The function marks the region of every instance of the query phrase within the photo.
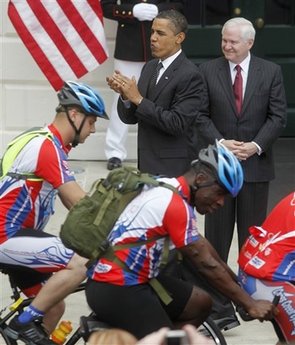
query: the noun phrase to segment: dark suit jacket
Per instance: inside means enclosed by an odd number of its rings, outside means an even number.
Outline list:
[[[134,0],[121,0],[120,3],[116,0],[101,0],[101,4],[104,17],[118,22],[116,41],[114,56],[117,59],[129,61],[147,61],[151,59],[150,42],[150,34],[152,21],[140,21],[134,17],[132,12],[134,5],[142,2],[157,5],[159,12],[164,10],[173,9],[180,11],[183,9],[183,1],[179,0],[178,1],[174,0],[169,1],[163,0],[150,0],[144,1]]]
[[[177,176],[182,174],[189,168],[191,160],[196,158],[197,154],[196,148],[194,144],[194,124],[200,105],[203,93],[203,82],[201,76],[197,67],[181,53],[173,62],[161,77],[156,87],[153,97],[150,99],[146,98],[149,82],[158,62],[156,59],[149,61],[143,68],[138,84],[138,88],[144,99],[137,108],[133,103],[130,108],[126,108],[122,101],[119,98],[118,105],[118,112],[119,116],[124,123],[130,124],[134,124],[138,123],[138,166],[140,170],[156,174],[163,174],[169,176]]]
[[[233,139],[248,142],[254,141],[262,148],[263,152],[259,157],[257,154],[242,162],[246,182],[258,182],[269,181],[274,178],[274,166],[272,150],[272,145],[279,135],[286,124],[286,103],[285,94],[281,70],[279,66],[273,63],[251,55],[247,83],[244,96],[242,109],[240,117],[237,116],[229,65],[228,61],[223,57],[201,64],[200,69],[203,74],[205,83],[205,98],[197,119],[197,127],[199,141],[202,137],[203,146],[213,143],[215,139]]]

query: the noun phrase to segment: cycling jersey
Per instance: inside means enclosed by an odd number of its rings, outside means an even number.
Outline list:
[[[277,307],[279,311],[278,315],[275,318],[275,320],[279,326],[280,330],[287,341],[294,344],[295,340],[295,285],[290,282],[284,281],[272,281],[268,280],[258,279],[252,276],[248,275],[240,269],[238,278],[242,286],[252,298],[257,299],[264,299],[272,301],[276,295],[280,297],[279,303]]]
[[[261,227],[254,226],[249,229],[251,235],[247,240],[243,246],[240,253],[238,262],[244,272],[257,278],[270,280],[287,281],[295,282],[295,191],[280,201],[268,216]]]
[[[66,182],[74,180],[74,177],[68,169],[67,160],[67,155],[70,148],[63,145],[60,134],[52,124],[45,128],[53,134],[53,140],[42,136],[38,136],[29,141],[23,149],[19,153],[10,169],[10,172],[19,173],[25,172],[34,174],[43,180],[20,179],[10,176],[5,176],[0,182],[0,243],[4,242],[9,238],[15,235],[17,231],[23,228],[32,228],[38,230],[43,230],[49,218],[54,211],[53,207],[56,194],[56,189]]]
[[[251,235],[242,247],[238,260],[240,268],[239,273],[239,280],[243,288],[255,299],[267,299],[271,302],[277,294],[280,298],[278,306],[279,312],[275,319],[285,339],[293,343],[295,340],[295,242],[295,192],[292,192],[278,203],[265,220],[261,227],[254,227],[250,228]]]
[[[196,224],[196,219],[194,210],[188,203],[190,192],[188,185],[183,177],[176,178],[160,178],[165,182],[171,184],[179,190],[180,194],[175,193],[168,189],[159,187],[155,188],[146,186],[142,192],[128,205],[119,218],[109,236],[109,240],[112,245],[117,245],[126,243],[143,242],[139,245],[131,248],[116,251],[116,256],[125,263],[128,269],[124,269],[115,263],[104,258],[102,258],[88,270],[88,277],[100,282],[106,282],[117,285],[134,285],[147,282],[152,278],[158,275],[165,240],[164,237],[169,236],[171,240],[171,249],[175,247],[179,248],[197,240],[199,236]],[[144,241],[158,237],[156,239],[144,243]]]

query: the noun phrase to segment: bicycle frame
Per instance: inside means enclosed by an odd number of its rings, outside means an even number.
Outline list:
[[[0,341],[1,345],[5,345],[1,341],[1,336],[6,345],[17,345],[19,341],[9,338],[5,333],[5,328],[7,327],[10,320],[16,313],[21,313],[25,307],[26,307],[32,302],[33,298],[23,298],[20,290],[14,283],[7,272],[3,269],[0,268],[0,272],[8,275],[10,286],[12,293],[11,298],[12,302],[3,308],[0,312]],[[82,337],[86,341],[88,334],[86,334],[86,331],[79,326],[73,333],[68,339],[64,345],[75,345]],[[85,283],[81,283],[71,294],[85,290]],[[90,317],[93,313],[90,313],[89,316]],[[7,308],[9,310],[6,314]]]
[[[5,333],[5,328],[7,327],[10,320],[16,313],[21,313],[24,308],[32,302],[33,298],[22,298],[20,289],[18,289],[8,274],[10,285],[12,292],[11,298],[13,302],[4,307],[0,312],[0,341],[1,345],[18,345],[18,341],[7,337]],[[88,316],[81,316],[79,325],[68,337],[67,341],[62,345],[75,345],[82,339],[86,342],[90,334],[95,331],[112,327],[110,325],[98,320],[92,311]],[[208,318],[202,325],[199,331],[206,336],[210,337],[216,345],[226,345],[226,342],[221,332],[212,319]],[[77,293],[85,290],[85,283],[81,283],[71,294]],[[7,274],[6,270],[0,268],[0,272]],[[5,343],[1,344],[1,336]],[[11,309],[6,314],[5,313],[7,309]]]

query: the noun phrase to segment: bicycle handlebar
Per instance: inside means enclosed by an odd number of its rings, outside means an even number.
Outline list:
[[[255,319],[249,315],[242,306],[237,306],[236,310],[239,314],[242,320],[245,321],[251,321]],[[272,303],[274,306],[277,306],[279,302],[280,298],[280,296],[276,295],[273,300]]]

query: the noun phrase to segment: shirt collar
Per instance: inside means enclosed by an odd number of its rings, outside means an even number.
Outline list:
[[[71,145],[67,145],[67,146],[64,145],[62,137],[60,133],[56,127],[52,124],[51,124],[47,126],[47,127],[50,131],[57,139],[61,147],[65,152],[67,154],[68,154],[72,147]]]
[[[247,56],[241,63],[238,64],[241,66],[242,71],[246,72],[244,73],[248,73],[248,72],[251,56],[251,55],[249,52]],[[230,70],[233,71],[234,71],[235,68],[237,64],[230,61],[229,60]]]
[[[164,60],[158,60],[161,61],[165,70],[169,67],[172,62],[181,54],[182,50],[181,49],[176,52],[176,53],[171,56],[170,56]]]
[[[183,177],[185,176],[180,176],[176,178],[179,183],[179,187],[178,188],[181,193],[182,197],[184,198],[188,201],[190,201],[191,194],[190,191],[190,187],[185,178]]]

